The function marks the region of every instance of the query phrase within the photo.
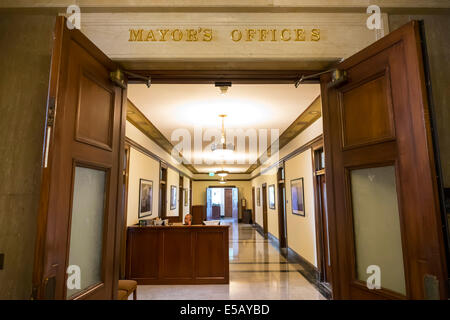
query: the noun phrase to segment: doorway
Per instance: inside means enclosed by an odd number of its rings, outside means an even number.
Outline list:
[[[319,280],[325,287],[325,288],[331,295],[331,278],[332,274],[330,246],[329,227],[329,223],[327,205],[326,180],[325,171],[325,155],[323,145],[323,141],[320,142],[312,147],[313,163],[314,187],[315,209],[317,249]]]
[[[227,219],[238,220],[238,210],[239,212],[238,203],[238,187],[208,187],[206,193],[207,197],[206,201],[207,205],[207,220],[212,220]]]
[[[267,238],[268,236],[268,213],[267,194],[267,184],[263,184],[262,187],[261,191],[262,193],[262,198],[263,218],[263,229],[264,237]]]
[[[346,299],[414,299],[435,298],[446,299],[448,295],[446,266],[435,173],[433,153],[430,149],[430,131],[426,96],[424,82],[418,23],[412,22],[338,65],[335,73],[321,75],[326,162],[325,177],[318,179],[317,186],[321,191],[322,213],[328,213],[329,238],[328,245],[330,267],[340,272],[331,276],[334,297]],[[57,42],[74,43],[75,51],[65,45],[55,46],[55,57],[62,57],[62,65],[52,64],[49,108],[55,108],[55,101],[59,99],[57,115],[62,114],[66,120],[58,122],[49,117],[48,130],[52,138],[49,148],[49,169],[44,172],[40,219],[43,228],[39,229],[34,280],[36,298],[59,299],[115,298],[119,271],[120,239],[122,233],[120,210],[122,197],[118,196],[121,185],[123,145],[125,114],[126,89],[112,85],[108,75],[119,67],[103,54],[78,31],[64,30],[64,19],[58,19]],[[396,281],[386,282],[381,290],[370,290],[366,285],[364,272],[373,262],[361,260],[358,253],[371,247],[366,233],[358,233],[356,226],[373,226],[370,220],[374,215],[380,229],[394,221],[396,227],[388,244],[396,246],[396,262],[390,267],[385,265],[386,255],[374,256],[372,260],[383,265],[383,270]],[[95,271],[79,292],[68,291],[65,285],[67,267],[72,264],[71,253],[82,252],[85,256],[87,251],[99,259],[97,264],[86,268]],[[99,239],[95,244],[86,246],[82,239],[76,238],[78,231],[82,226],[73,214],[83,203],[82,198],[89,198],[97,220],[95,235]],[[260,73],[259,77],[292,83],[298,79],[298,72],[275,73]],[[262,190],[264,235],[268,233],[267,204],[267,187],[264,183]],[[72,91],[79,86],[92,96],[84,96],[80,104],[75,103],[80,92]],[[238,194],[233,192],[233,218],[237,217]],[[93,99],[98,107],[92,115],[91,108],[83,108],[91,104]],[[374,197],[368,198],[359,192],[365,188]],[[161,199],[161,215],[165,215],[165,201]],[[95,183],[88,190],[82,186],[89,181]],[[236,79],[236,75],[228,73],[226,79]],[[168,188],[160,183],[161,195]],[[217,77],[217,72],[210,76],[212,83]],[[245,76],[255,81],[255,73]],[[169,81],[160,74],[159,81]],[[394,213],[382,216],[376,212]],[[370,119],[363,114],[377,115]],[[60,84],[58,76],[64,74]],[[379,208],[372,216],[373,208]]]

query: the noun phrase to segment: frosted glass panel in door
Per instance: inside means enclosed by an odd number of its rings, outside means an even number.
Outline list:
[[[69,266],[79,266],[81,273],[81,284],[79,289],[67,289],[67,297],[69,298],[77,293],[86,289],[91,286],[102,282],[102,260],[103,232],[105,204],[105,193],[106,171],[81,167],[76,167],[73,196],[70,241],[69,262]]]
[[[381,270],[381,287],[405,295],[405,283],[400,224],[394,166],[387,166],[375,168],[351,170],[351,185],[356,255],[356,271],[357,279],[365,282],[370,274],[365,273],[369,265],[378,265]]]

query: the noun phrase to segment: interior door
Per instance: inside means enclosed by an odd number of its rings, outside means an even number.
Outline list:
[[[239,217],[239,195],[238,188],[236,187],[234,188],[232,188],[232,217],[237,220]]]
[[[64,18],[58,18],[56,27],[50,86],[47,146],[49,150],[45,171],[39,220],[38,245],[36,251],[34,285],[37,299],[114,299],[116,295],[120,263],[121,216],[122,160],[124,145],[124,135],[126,90],[117,87],[109,79],[110,73],[118,67],[109,59],[79,31],[67,29]]]
[[[267,188],[266,184],[263,184],[262,187],[262,200],[263,218],[263,231],[265,236],[267,237],[268,233],[268,217],[267,198]]]
[[[330,85],[333,77],[329,74],[322,77],[323,112],[326,164],[328,211],[330,217],[333,276],[333,297],[344,299],[415,299],[436,298],[447,299],[446,270],[443,241],[431,138],[418,22],[411,22],[341,63],[336,68],[347,72],[347,81],[338,86]],[[377,274],[377,266],[379,270],[381,289],[369,289],[366,282],[369,276]],[[376,276],[370,280],[376,287]]]
[[[225,195],[225,205],[224,203],[225,209],[225,217],[230,217],[230,219],[233,215],[233,208],[234,210],[233,203],[233,193],[232,189],[224,189]]]

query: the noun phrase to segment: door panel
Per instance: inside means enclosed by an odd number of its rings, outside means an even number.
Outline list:
[[[238,188],[233,188],[232,191],[232,215],[233,219],[238,219],[239,217],[239,197]]]
[[[234,210],[233,201],[233,193],[232,189],[224,189],[225,193],[225,217],[233,217],[233,208]]]
[[[35,286],[38,292],[37,298],[49,297],[46,286],[47,279],[54,277],[54,290],[52,298],[59,299],[112,299],[116,296],[120,256],[121,220],[121,205],[122,197],[118,196],[121,185],[119,178],[122,174],[122,159],[124,144],[125,105],[126,91],[115,86],[109,79],[110,72],[118,67],[77,30],[67,30],[64,18],[57,19],[55,46],[60,53],[52,57],[52,77],[50,83],[50,100],[54,101],[54,119],[49,120],[49,154],[42,194],[39,223],[47,226],[39,230],[38,239],[41,249],[36,251],[35,274]],[[79,266],[81,273],[81,288],[66,288],[68,266]]]
[[[334,297],[344,299],[427,299],[423,280],[431,275],[439,280],[438,294],[443,299],[447,299],[446,271],[441,223],[428,114],[428,109],[424,81],[418,22],[411,22],[341,63],[336,68],[347,72],[347,81],[337,87],[329,86],[332,77],[328,74],[322,77],[323,114],[326,166],[331,258],[333,269],[332,285]],[[371,265],[379,266],[381,271],[381,289],[369,289],[366,284],[369,275],[366,268]]]

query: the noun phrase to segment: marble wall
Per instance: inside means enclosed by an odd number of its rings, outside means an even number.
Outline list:
[[[1,161],[0,162],[0,253],[4,254],[4,269],[0,271],[0,299],[29,299],[31,295],[34,250],[39,202],[43,152],[43,143],[51,53],[53,43],[52,36],[55,20],[54,16],[40,15],[0,14],[0,69],[2,73],[0,80],[0,108],[2,112],[0,119],[0,135],[2,139],[0,146]]]

